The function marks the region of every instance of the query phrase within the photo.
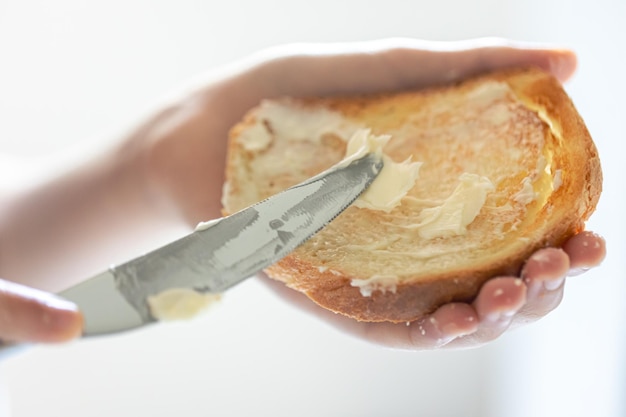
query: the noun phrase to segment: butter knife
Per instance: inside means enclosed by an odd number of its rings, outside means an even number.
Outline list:
[[[115,333],[137,328],[158,321],[151,313],[147,299],[169,289],[188,289],[203,293],[221,293],[281,259],[324,227],[351,204],[371,183],[382,169],[383,163],[380,155],[368,154],[360,158],[339,164],[310,179],[236,213],[204,224],[191,233],[169,244],[123,264],[111,267],[102,273],[58,294],[76,303],[84,316],[84,337]]]

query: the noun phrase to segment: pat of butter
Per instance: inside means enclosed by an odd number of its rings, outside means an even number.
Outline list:
[[[220,294],[204,293],[197,292],[191,289],[181,288],[174,288],[162,292],[156,295],[150,296],[147,300],[150,311],[153,317],[158,320],[169,321],[191,319],[220,299]]]
[[[472,223],[485,203],[487,194],[495,188],[492,182],[487,178],[475,174],[463,173],[459,178],[460,182],[451,195],[440,206],[423,209],[418,218],[420,222],[417,228],[420,236],[427,239],[466,234],[467,226]]]
[[[352,287],[357,287],[363,297],[371,297],[374,291],[380,291],[384,294],[388,291],[396,294],[398,280],[398,276],[375,275],[366,279],[352,279],[351,284]]]
[[[261,151],[269,147],[273,139],[271,133],[265,124],[261,123],[256,123],[240,133],[238,140],[246,150],[256,152]]]
[[[372,135],[368,129],[359,129],[350,139],[347,145],[345,162],[357,159],[369,153],[382,154],[384,166],[380,173],[370,186],[354,203],[356,207],[389,212],[399,205],[403,199],[416,182],[421,162],[411,162],[410,158],[399,164],[383,153],[383,148],[391,137],[387,135],[379,136]]]

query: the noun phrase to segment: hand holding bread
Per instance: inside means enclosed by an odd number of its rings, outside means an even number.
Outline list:
[[[54,292],[69,286],[112,259],[128,256],[131,247],[141,247],[171,228],[190,227],[220,215],[228,146],[230,150],[228,183],[224,200],[227,210],[296,179],[342,157],[346,149],[344,134],[355,127],[368,128],[371,135],[392,135],[384,150],[395,164],[412,154],[411,171],[419,167],[416,185],[410,189],[382,186],[383,191],[402,189],[400,199],[378,211],[370,202],[347,213],[353,224],[316,241],[319,247],[338,239],[343,241],[326,251],[305,251],[305,255],[319,253],[323,262],[315,265],[297,254],[288,268],[273,274],[341,315],[317,306],[303,295],[274,280],[265,280],[276,292],[344,331],[386,346],[422,349],[446,346],[475,346],[493,339],[511,326],[539,319],[560,304],[565,275],[599,265],[606,249],[602,237],[581,230],[599,194],[599,163],[585,129],[572,109],[554,112],[569,102],[556,81],[566,81],[576,66],[572,52],[514,45],[496,39],[445,44],[396,39],[351,44],[291,45],[264,51],[200,78],[159,107],[140,125],[89,158],[55,165],[61,168],[36,186],[15,190],[11,173],[4,176],[1,231],[2,277],[15,281],[0,281],[0,341],[55,342],[79,336],[81,316],[74,306],[28,287]],[[263,101],[275,110],[301,109],[322,104],[323,125],[306,111],[297,113],[288,131],[323,127],[316,147],[308,138],[284,147],[291,159],[276,150],[276,138],[266,135],[237,146],[238,131],[259,114],[256,109],[234,132],[229,146],[227,132]],[[416,268],[415,258],[438,248],[460,250],[456,271],[475,271],[466,276],[443,276],[431,281],[415,275],[433,268]],[[489,223],[488,211],[510,217],[509,222],[492,222],[490,227],[507,242],[517,242],[505,257],[500,250],[475,251],[462,245],[464,238]],[[342,268],[351,263],[328,255],[334,252],[340,256],[361,253],[355,265],[370,268],[366,275]],[[430,122],[408,105],[418,101],[435,116],[427,129],[414,129]],[[532,213],[533,225],[518,223],[514,210]],[[8,165],[4,169],[21,177],[30,168],[22,164]],[[272,118],[258,127],[260,132],[284,128]],[[483,132],[475,141],[458,141],[456,133]],[[407,236],[415,235],[435,244],[407,244]],[[259,166],[268,168],[260,175],[242,176],[232,169],[259,173]],[[521,174],[503,182],[499,177],[523,167]],[[463,81],[464,94],[448,86],[476,76],[472,81]],[[402,210],[421,216],[407,224]],[[429,185],[427,196],[418,194],[420,181]],[[407,261],[384,264],[405,252]],[[483,74],[511,68],[492,79]],[[527,122],[510,124],[510,113]],[[499,140],[492,134],[500,129],[509,133]],[[418,89],[432,92],[413,97],[409,92]],[[85,232],[98,237],[85,246]],[[472,100],[436,100],[470,95]],[[419,148],[420,141],[430,134],[430,144]],[[533,132],[523,147],[524,131]],[[524,111],[525,100],[536,106]],[[448,111],[452,102],[462,110]],[[439,157],[440,174],[432,157]],[[340,129],[325,133],[330,124]],[[381,117],[381,102],[388,111]],[[530,229],[541,233],[524,235]],[[396,281],[402,274],[408,281]]]
[[[342,157],[346,140],[334,131],[317,138],[324,146],[309,146],[306,139],[295,144],[279,143],[269,151],[264,144],[233,145],[260,113],[256,109],[233,132],[228,169],[225,164],[227,130],[263,99],[289,96],[291,101],[273,100],[270,104],[307,112],[312,108],[339,115],[351,124],[374,128],[376,134],[392,134],[389,149],[395,159],[407,158],[417,147],[415,157],[426,156],[422,170],[431,190],[439,165],[455,175],[444,176],[428,202],[419,192],[408,196],[409,203],[382,215],[355,207],[344,225],[311,242],[313,246],[335,245],[324,254],[311,246],[268,271],[328,308],[357,319],[345,318],[315,306],[290,289],[285,295],[344,329],[383,344],[415,348],[479,344],[495,338],[512,324],[539,318],[557,306],[562,294],[562,283],[570,268],[595,267],[604,256],[604,241],[592,233],[581,233],[584,221],[593,210],[600,191],[601,179],[596,151],[578,115],[550,73],[563,82],[575,69],[575,56],[568,51],[515,47],[498,41],[477,43],[435,44],[400,40],[346,45],[302,45],[261,54],[194,90],[183,106],[174,109],[152,125],[163,137],[155,143],[147,166],[157,187],[191,224],[216,216],[223,169],[229,170],[225,197],[226,211],[233,211],[297,179],[292,172],[307,177]],[[428,243],[411,250],[412,241],[390,231],[413,227],[402,223],[411,204],[426,212],[440,206],[456,191],[461,175],[468,173],[491,181],[490,190],[469,222],[423,237]],[[472,249],[483,242],[476,236],[469,247],[462,239],[478,227],[492,230],[508,243],[513,235],[516,244],[491,260],[486,254],[500,251],[500,246],[485,246],[482,252]],[[438,274],[419,276],[420,271],[430,271],[428,250],[444,251],[451,246],[461,259],[460,266],[442,267]],[[475,125],[478,133],[491,137],[459,143],[452,133]],[[358,265],[369,269],[363,276],[342,270],[342,262],[356,252]],[[477,104],[466,106],[449,84],[479,75],[458,87]],[[386,225],[378,235],[357,237],[368,224]],[[538,224],[516,220],[514,213],[531,211]],[[413,117],[407,109],[408,105],[433,109],[429,114]],[[573,128],[576,137],[571,152],[560,153]],[[498,144],[492,136],[499,128],[508,134],[506,143]],[[394,281],[404,266],[412,274],[403,282]],[[427,87],[429,92],[416,97],[404,91]],[[293,150],[293,166],[288,163],[289,158],[273,149]],[[546,205],[546,201],[561,188],[562,199]],[[509,70],[488,76],[478,74],[512,67],[529,69]],[[272,134],[278,122],[267,117],[266,129]],[[487,211],[506,213],[491,224]],[[567,108],[566,113],[551,114],[554,103]],[[448,107],[450,102],[461,110],[459,121]],[[430,134],[428,147],[414,138]],[[395,245],[397,252],[409,257],[383,254]],[[415,139],[393,142],[394,134]],[[432,123],[431,129],[411,130],[411,126],[423,126]],[[523,234],[526,229],[541,229],[537,235]],[[583,181],[573,174],[573,169],[581,169]],[[516,151],[498,161],[501,154],[512,149]],[[379,117],[381,109],[388,109],[387,117]],[[360,96],[353,98],[322,98],[337,96]],[[565,212],[552,218],[552,211]]]

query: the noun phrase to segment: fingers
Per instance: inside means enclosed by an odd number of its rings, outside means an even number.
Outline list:
[[[474,310],[470,305],[463,303],[450,303],[441,307],[429,316],[412,324],[410,338],[413,342],[413,345],[417,344],[424,348],[437,348],[448,344],[453,340],[476,332],[479,324],[479,318]]]
[[[479,319],[479,327],[476,332],[472,335],[474,339],[482,343],[495,339],[507,330],[514,316],[525,305],[527,288],[517,277],[499,277],[491,280],[484,284],[473,304]]]
[[[539,250],[530,257],[522,269],[521,275],[528,289],[527,303],[515,318],[515,325],[525,324],[539,319],[558,307],[563,297],[565,279],[567,275],[576,275],[600,264],[606,254],[606,246],[603,238],[592,232],[584,231],[571,238],[564,244],[562,249],[556,248],[547,248]]]
[[[477,318],[477,323],[475,331],[449,341],[446,347],[454,348],[467,347],[476,347],[496,339],[508,329],[517,313],[524,305],[526,301],[526,286],[518,277],[498,277],[490,280],[484,284],[472,305]]]
[[[544,316],[555,308],[560,304],[563,294],[563,287],[570,263],[569,258],[563,250],[558,248],[546,248],[538,251],[529,258],[522,270],[521,275],[528,288],[528,301],[518,316],[520,322],[527,322],[536,320]]]
[[[521,271],[521,278],[496,278],[489,281],[483,286],[473,305],[476,309],[479,322],[476,332],[463,338],[452,341],[448,347],[477,346],[493,340],[510,328],[535,321],[543,317],[558,307],[563,297],[565,279],[573,265],[575,269],[592,267],[599,264],[605,255],[605,243],[601,237],[591,232],[584,232],[570,239],[562,248],[546,248],[538,250],[527,261]]]
[[[563,82],[575,72],[577,62],[574,52],[565,49],[544,47],[498,39],[481,39],[458,42],[430,42],[411,39],[385,39],[376,41],[339,44],[306,44],[288,45],[267,51],[259,55],[265,62],[260,66],[254,81],[263,89],[263,96],[286,95],[322,95],[364,93],[404,90],[449,82],[487,71],[511,67],[534,66],[550,72]]]
[[[373,342],[399,348],[414,349],[457,348],[477,347],[495,339],[501,335],[511,326],[519,311],[526,306],[527,298],[527,287],[519,277],[497,277],[484,284],[472,305],[461,303],[453,303],[442,306],[431,315],[417,322],[406,326],[383,323],[373,323],[365,324],[361,336]]]
[[[516,313],[526,300],[526,289],[521,280],[515,277],[501,277],[492,279],[483,285],[473,305],[481,322],[489,322],[498,323],[505,322]]]
[[[82,329],[82,317],[74,304],[56,297],[50,294],[7,281],[0,280],[0,340],[16,342],[50,343],[66,341],[79,336]]]
[[[583,232],[573,237],[560,248],[543,248],[532,254],[523,267],[519,277],[497,277],[485,282],[472,304],[452,303],[442,306],[432,314],[416,322],[396,324],[388,323],[367,323],[359,322],[317,307],[301,294],[269,279],[264,280],[270,287],[302,308],[306,309],[345,332],[373,343],[400,349],[417,350],[440,348],[463,348],[480,346],[497,338],[511,327],[537,320],[556,308],[562,300],[565,277],[573,271],[583,270],[599,265],[606,253],[605,241],[593,232]]]
[[[444,346],[451,341],[476,331],[478,323],[478,318],[473,307],[463,303],[453,303],[442,306],[432,314],[420,321],[409,323],[369,323],[357,321],[321,308],[312,302],[304,295],[288,288],[283,284],[261,275],[262,282],[281,297],[295,306],[312,314],[316,317],[350,335],[368,342],[391,348],[411,350],[422,350],[438,348]]]
[[[593,232],[588,231],[584,231],[569,239],[563,246],[563,249],[570,259],[570,270],[569,275],[576,275],[600,264],[606,256],[606,244],[604,239],[600,236]]]
[[[472,305],[464,303],[451,303],[444,305],[428,316],[413,323],[401,324],[379,323],[359,323],[360,328],[357,333],[360,337],[375,343],[402,349],[419,350],[442,348],[453,348],[476,347],[495,339],[507,330],[516,314],[524,306],[526,299],[526,287],[518,277],[501,277],[492,279],[483,285],[475,301]]]
[[[450,303],[441,307],[429,316],[415,322],[405,323],[368,323],[358,322],[344,317],[340,317],[343,329],[360,338],[376,344],[398,349],[417,350],[423,350],[441,348],[453,341],[476,332],[479,324],[476,312],[470,305],[463,303]]]

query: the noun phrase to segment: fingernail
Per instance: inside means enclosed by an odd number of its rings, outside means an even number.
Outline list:
[[[512,309],[510,310],[505,310],[497,311],[487,315],[484,319],[490,322],[495,323],[502,322],[502,323],[510,321],[513,317],[518,311],[518,309]]]
[[[545,280],[543,281],[543,285],[546,290],[553,291],[559,288],[564,284],[565,278],[563,277],[559,277],[561,278]]]
[[[585,273],[586,272],[590,270],[590,268],[586,267],[580,267],[578,268],[573,268],[568,271],[567,275],[570,276],[577,276]]]
[[[435,346],[438,347],[442,347],[450,343],[458,337],[454,336],[445,336],[447,337],[438,338],[435,343]]]
[[[468,335],[473,333],[478,329],[478,324],[476,318],[472,316],[466,317],[460,325],[456,323],[449,323],[441,327],[440,332],[443,335],[454,338]]]

